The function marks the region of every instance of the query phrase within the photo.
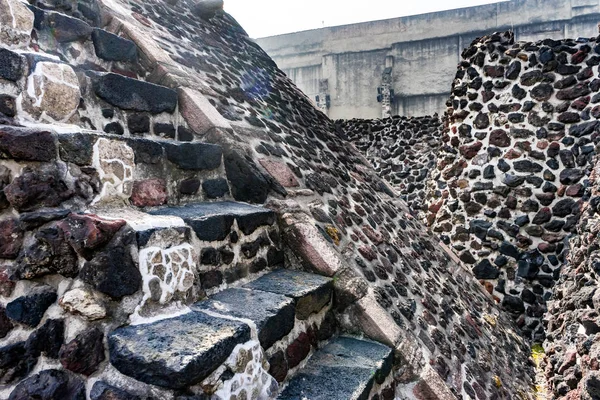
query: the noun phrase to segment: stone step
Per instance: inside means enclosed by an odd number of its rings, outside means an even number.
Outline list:
[[[296,329],[307,329],[301,321],[298,325],[296,317],[299,313],[305,315],[307,310],[322,311],[316,309],[316,304],[321,304],[324,309],[332,298],[333,287],[331,279],[297,271],[276,271],[263,276],[255,285],[262,289],[238,288],[226,289],[190,307],[191,311],[182,315],[149,323],[118,328],[108,335],[110,363],[122,373],[143,382],[172,389],[181,389],[201,383],[229,359],[238,345],[246,345],[253,340],[253,329],[258,337],[258,342],[265,351]],[[308,301],[312,301],[313,307],[307,307]]]
[[[110,362],[122,373],[145,383],[173,389],[181,389],[199,383],[227,360],[237,345],[249,341],[251,337],[250,327],[243,322],[214,317],[200,312],[191,312],[184,315],[147,324],[122,327],[109,334],[108,339]]]
[[[156,210],[149,212],[153,215],[166,215],[179,217],[194,230],[199,239],[205,241],[219,241],[224,240],[231,231],[234,221],[236,221],[239,229],[246,235],[253,233],[259,226],[274,225],[276,217],[273,211],[263,207],[242,203],[225,201],[221,202],[191,204],[180,207],[169,207]]]
[[[317,313],[329,304],[332,298],[333,286],[332,279],[308,273],[288,270],[279,270],[267,274],[241,288],[228,289],[211,296],[208,300],[195,304],[194,309],[250,320],[256,326],[258,337],[262,347],[266,350],[289,333],[295,327],[295,317],[301,320],[305,320],[313,313]]]
[[[291,379],[289,383],[277,398],[281,400],[300,400],[304,399],[317,400],[359,400],[368,399],[374,387],[383,383],[392,371],[393,363],[393,349],[378,343],[349,337],[338,337],[313,355],[303,369]]]

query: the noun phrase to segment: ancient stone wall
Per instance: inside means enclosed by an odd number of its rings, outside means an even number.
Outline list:
[[[431,172],[436,167],[438,154],[441,144],[442,125],[437,115],[432,117],[423,117],[411,118],[396,116],[391,118],[376,120],[356,119],[335,121],[335,127],[339,134],[354,144],[357,149],[366,157],[379,175],[387,180],[414,212],[418,214],[419,219],[424,219],[427,208],[426,204],[427,186]]]
[[[391,398],[510,398],[517,393],[530,398],[531,373],[526,342],[517,337],[516,329],[478,284],[426,230],[358,152],[337,136],[329,119],[317,110],[231,17],[210,2],[117,1],[41,2],[28,6],[16,0],[0,0],[1,13],[0,86],[2,90],[0,140],[0,266],[0,395],[12,400],[27,397],[78,399],[136,398],[185,399],[214,394],[217,398],[268,398],[292,396],[306,389],[301,382],[318,382],[325,375],[348,391],[360,390],[361,396]],[[352,369],[351,381],[321,371]],[[339,332],[369,339],[347,338]]]
[[[554,289],[554,294],[548,305],[548,312],[545,317],[546,337],[544,344],[546,359],[545,371],[550,388],[555,398],[591,400],[600,396],[600,267],[598,255],[599,211],[598,207],[600,203],[599,188],[600,165],[596,156],[595,165],[590,177],[580,220],[575,231],[576,235],[569,242],[570,249],[566,264],[562,268],[559,280]]]
[[[524,333],[538,339],[543,339],[543,328],[540,322],[555,281],[559,278],[566,237],[575,232],[598,138],[600,127],[598,109],[600,82],[598,71],[600,49],[595,38],[589,39],[514,43],[510,33],[485,36],[463,51],[463,59],[454,82],[447,115],[448,127],[433,184],[431,203],[433,211],[429,217],[433,231],[453,247],[463,262],[472,266],[473,273],[518,321]]]

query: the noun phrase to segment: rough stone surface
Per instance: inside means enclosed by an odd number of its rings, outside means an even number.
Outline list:
[[[231,202],[219,202],[215,203],[202,203],[176,208],[165,208],[150,212],[155,215],[168,215],[181,217],[193,229],[200,240],[210,241],[223,240],[229,233],[234,220],[236,220],[239,228],[246,235],[250,234],[256,230],[260,226],[272,225],[275,221],[275,214],[266,208],[239,203]]]
[[[108,342],[111,362],[120,372],[146,383],[172,388],[182,388],[198,383],[208,376],[215,368],[225,361],[237,344],[244,343],[250,339],[250,328],[241,322],[215,318],[199,312],[192,312],[179,317],[167,319],[149,324],[119,328],[108,335]]]
[[[340,337],[329,344],[313,356],[305,368],[291,380],[289,384],[280,395],[279,399],[295,399],[303,397],[314,399],[347,398],[368,398],[370,391],[374,384],[381,383],[391,371],[393,360],[391,349],[379,344],[345,337]]]
[[[306,273],[298,271],[284,270],[280,270],[268,274],[244,286],[246,288],[276,293],[290,297],[295,300],[296,310],[296,317],[302,320],[306,319],[313,313],[318,312],[330,302],[333,286],[333,281],[328,278],[313,274]]]
[[[98,74],[92,76],[94,90],[97,96],[114,106],[127,110],[143,112],[149,112],[153,114],[164,112],[173,113],[177,105],[177,94],[174,90],[161,86],[129,78],[113,73],[106,74]]]
[[[62,399],[77,400],[85,400],[85,385],[81,379],[64,371],[56,370],[45,370],[19,383],[9,396],[9,400],[31,399],[48,400]]]
[[[262,347],[268,349],[291,331],[294,325],[294,305],[292,300],[285,296],[257,290],[237,289],[228,289],[210,297],[210,299],[196,304],[193,309],[209,311],[238,318],[249,319],[255,323],[258,331],[258,337]]]
[[[42,319],[46,310],[57,300],[57,294],[53,289],[47,286],[41,286],[30,291],[27,295],[17,298],[6,305],[6,316],[12,320],[31,327],[36,327]]]
[[[81,94],[78,79],[73,69],[68,65],[49,62],[45,62],[36,63],[34,72],[28,77],[27,84],[27,95],[24,95],[21,105],[25,111],[32,115],[32,117],[40,121],[52,122],[57,121],[65,121],[74,114],[78,107]]]

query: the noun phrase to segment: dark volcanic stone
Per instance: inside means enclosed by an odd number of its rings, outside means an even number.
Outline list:
[[[238,226],[243,233],[247,235],[253,233],[259,226],[272,225],[275,221],[275,214],[270,210],[262,207],[232,202],[216,202],[212,203],[205,203],[195,204],[183,207],[165,208],[149,212],[150,214],[157,215],[171,215],[181,217],[196,233],[200,240],[209,241],[217,241],[224,240],[230,232],[231,227],[235,218],[237,220]]]
[[[136,243],[136,237],[134,232],[128,228],[124,228],[112,238],[112,240],[101,251],[97,252],[91,260],[85,263],[80,272],[80,278],[85,282],[91,285],[101,292],[117,298],[133,294],[139,290],[141,286],[142,278],[140,272],[132,258],[132,248]]]
[[[24,233],[19,225],[18,220],[14,219],[8,219],[6,220],[0,220],[0,258],[9,258],[11,259],[17,257],[22,246]]]
[[[57,151],[55,139],[50,132],[36,129],[22,128],[4,126],[0,128],[0,158],[7,158],[21,161],[51,161],[57,158]]]
[[[293,300],[283,295],[255,290],[233,288],[222,291],[212,296],[207,300],[195,304],[191,309],[200,311],[205,310],[222,313],[225,307],[227,314],[237,318],[249,319],[254,322],[257,328],[259,341],[264,349],[269,349],[273,344],[281,339],[291,331],[294,326],[294,317],[295,313]]]
[[[585,171],[579,169],[573,168],[568,168],[561,171],[559,177],[561,183],[565,185],[570,185],[578,183],[580,179],[585,176]]]
[[[493,130],[490,134],[490,138],[489,140],[490,144],[499,147],[507,147],[510,145],[511,141],[508,135],[505,131],[501,129]]]
[[[71,134],[63,134],[57,135],[59,143],[59,150],[60,158],[64,161],[73,163],[81,166],[92,165],[93,147],[92,137],[88,134],[75,133]]]
[[[552,209],[553,214],[558,217],[565,217],[570,214],[577,211],[578,208],[575,200],[569,198],[560,200],[556,203]]]
[[[92,31],[92,27],[85,22],[79,19],[71,17],[62,13],[45,11],[46,15],[46,24],[58,42],[69,42],[88,39]]]
[[[280,294],[294,299],[296,310],[296,317],[301,320],[306,320],[311,314],[319,312],[330,302],[333,288],[333,281],[329,278],[318,275],[298,271],[286,270],[279,270],[270,273],[244,286],[246,288],[270,292]]]
[[[199,312],[191,312],[181,316],[147,324],[120,328],[109,334],[108,339],[110,362],[122,373],[145,383],[176,389],[184,388],[198,383],[208,376],[229,357],[236,345],[247,342],[250,338],[250,328],[242,322],[218,318]]]
[[[15,279],[32,279],[41,276],[51,274],[58,274],[68,277],[73,277],[77,275],[78,271],[78,262],[76,253],[66,240],[63,231],[54,224],[37,232],[31,240],[27,241],[15,262],[12,274]]]
[[[189,178],[184,180],[180,182],[179,188],[179,192],[182,194],[187,195],[193,195],[197,194],[201,184],[200,180],[198,178],[192,177],[194,178]]]
[[[507,295],[505,295],[502,301],[502,306],[510,312],[520,314],[524,312],[525,310],[524,304],[522,300],[518,297]]]
[[[269,183],[251,159],[248,159],[236,151],[230,151],[225,155],[224,162],[226,170],[226,174],[231,186],[231,193],[235,200],[252,203],[261,204],[266,201],[270,188]]]
[[[559,90],[556,95],[558,100],[574,100],[581,97],[585,96],[591,93],[587,83],[580,83],[570,88]]]
[[[532,162],[528,160],[518,160],[520,161],[515,161],[513,165],[514,169],[518,172],[522,172],[537,173],[542,172],[543,168],[543,166],[539,164]]]
[[[217,168],[221,165],[222,155],[223,154],[221,146],[211,144],[195,142],[197,143],[165,143],[164,145],[168,160],[173,163],[179,168],[185,170],[212,170]]]
[[[14,117],[17,112],[16,100],[14,96],[4,94],[0,94],[0,114],[3,114],[8,117]]]
[[[92,256],[92,252],[108,243],[114,236],[126,223],[124,220],[112,220],[104,219],[92,214],[70,214],[68,217],[58,223],[58,227],[62,230],[66,239],[76,252],[88,259]]]
[[[129,130],[131,134],[139,134],[148,133],[150,130],[150,119],[148,115],[137,113],[133,113],[128,115],[127,120],[127,125]]]
[[[536,86],[531,90],[530,94],[533,99],[540,101],[545,101],[549,99],[554,91],[554,89],[552,85],[547,83],[543,83]]]
[[[26,168],[20,176],[16,178],[8,185],[3,189],[7,199],[16,210],[21,211],[29,211],[41,207],[56,207],[66,200],[73,196],[73,193],[67,186],[60,171],[54,166],[49,166],[46,168],[33,170]]]
[[[6,305],[6,315],[12,320],[31,327],[36,327],[42,319],[45,312],[57,299],[57,295],[55,290],[48,286],[41,286],[29,291],[27,295],[22,296],[12,301]]]
[[[340,337],[331,342],[313,356],[302,370],[290,380],[289,384],[280,394],[280,399],[299,399],[303,398],[314,399],[367,399],[374,384],[383,382],[390,373],[393,365],[393,354],[390,348],[377,343],[346,337]],[[337,378],[332,380],[332,375]],[[355,362],[360,359],[360,363]]]
[[[85,386],[84,382],[80,378],[65,371],[55,370],[45,370],[37,374],[32,376],[18,384],[9,396],[8,400],[23,400],[27,399],[44,400],[85,400],[86,396]]]
[[[63,367],[74,372],[89,376],[97,370],[100,363],[105,359],[103,342],[104,336],[103,332],[96,328],[91,328],[79,334],[72,340],[61,347],[59,355],[61,363]]]
[[[223,197],[229,193],[229,188],[227,180],[222,178],[206,180],[202,183],[202,187],[204,192],[209,199],[214,199]]]
[[[280,383],[284,381],[287,375],[289,369],[288,364],[283,351],[279,350],[269,358],[269,366],[270,364],[269,374],[275,378]]]
[[[576,137],[580,137],[588,135],[596,131],[596,130],[600,124],[600,121],[593,121],[589,122],[586,122],[576,125],[569,127],[569,135]]]
[[[521,176],[518,176],[510,174],[505,174],[505,175],[502,180],[502,183],[510,187],[515,187],[519,186],[525,181],[525,177]]]
[[[96,55],[101,58],[108,61],[136,62],[137,58],[137,46],[131,41],[120,37],[104,30],[96,28],[92,33],[92,38]]]
[[[10,331],[14,328],[14,326],[8,317],[7,317],[5,308],[2,306],[0,306],[0,338],[3,338],[7,336]]]
[[[129,78],[113,73],[107,73],[105,74],[94,74],[92,77],[93,87],[96,95],[112,105],[122,109],[157,114],[163,112],[174,113],[178,101],[177,92],[169,88]]]
[[[24,58],[18,54],[9,50],[5,48],[0,48],[0,78],[16,82],[23,76]]]
[[[130,394],[124,390],[118,388],[110,385],[102,381],[96,381],[94,384],[90,393],[90,399],[93,400],[141,400],[141,398],[135,395]]]
[[[476,265],[473,269],[474,276],[478,279],[496,279],[500,273],[499,269],[495,267],[491,264],[489,260],[485,259]]]
[[[507,68],[505,76],[507,79],[514,80],[518,78],[521,71],[521,62],[517,60],[515,60],[509,64],[508,68]],[[521,82],[523,83],[523,79]]]
[[[516,246],[513,245],[507,242],[503,242],[500,246],[499,248],[499,252],[504,255],[514,258],[518,260],[520,257],[520,253]]]
[[[48,209],[34,212],[24,213],[20,214],[20,223],[23,230],[32,230],[41,226],[49,222],[64,218],[70,214],[70,210],[64,209]]]

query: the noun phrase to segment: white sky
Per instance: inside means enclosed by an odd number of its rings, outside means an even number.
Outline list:
[[[393,18],[397,17],[498,2],[503,0],[349,0],[225,0],[225,11],[234,16],[251,37],[256,38],[317,28],[369,21]]]

